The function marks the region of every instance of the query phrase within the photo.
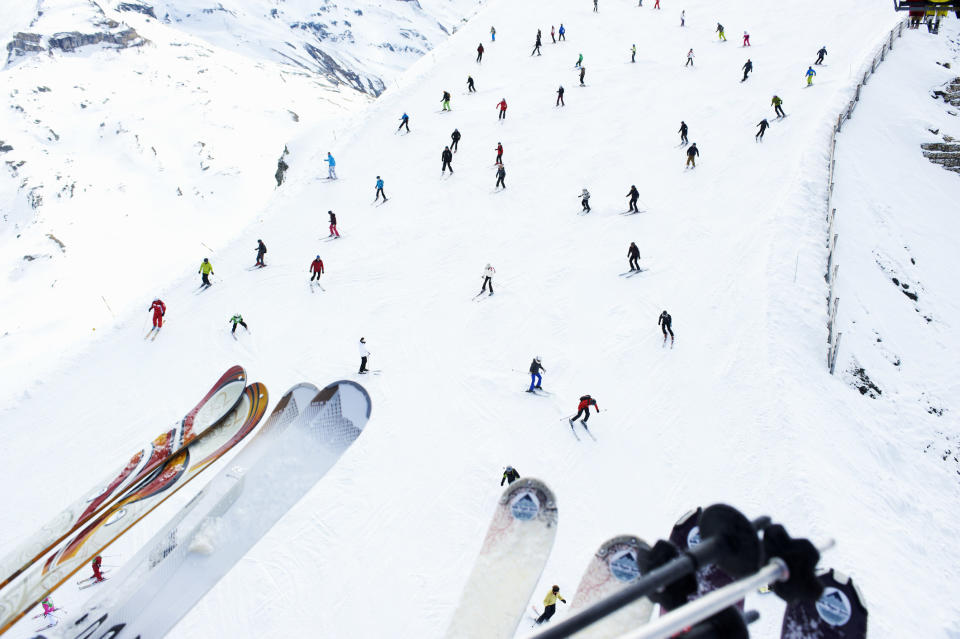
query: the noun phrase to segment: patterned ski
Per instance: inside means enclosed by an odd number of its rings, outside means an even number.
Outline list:
[[[74,502],[0,561],[1,589],[113,501],[222,418],[236,405],[246,384],[246,374],[242,367],[234,366],[225,373],[202,399],[181,421],[164,432],[131,457],[124,467],[113,473],[95,489]]]
[[[121,572],[77,613],[60,626],[59,636],[69,639],[108,636],[114,639],[164,636],[317,482],[321,479],[362,432],[371,412],[371,399],[363,387],[350,381],[338,381],[319,391],[312,384],[299,384],[286,393],[255,437],[231,461],[192,501],[125,565]]]
[[[0,633],[4,632],[47,594],[56,588],[136,523],[232,448],[252,431],[264,415],[268,400],[267,388],[258,382],[244,389],[238,404],[228,414],[164,463],[83,527],[46,557],[45,561],[35,563],[0,593]]]
[[[571,615],[612,595],[635,582],[641,575],[637,562],[640,551],[649,552],[650,548],[643,540],[633,536],[617,536],[605,542],[595,554],[579,584],[570,609]],[[599,639],[618,636],[650,622],[653,605],[647,598],[643,598],[592,624],[574,635],[578,639]]]
[[[678,520],[671,531],[669,539],[682,552],[697,545],[701,542],[699,524],[703,509],[699,507],[695,510],[689,511]],[[698,590],[696,594],[689,597],[690,601],[727,585],[734,581],[728,574],[715,565],[709,565],[697,571],[696,575]],[[742,612],[744,606],[744,601],[740,600],[737,605]],[[661,615],[668,611],[661,608]]]
[[[867,635],[867,611],[865,601],[857,588],[849,578],[830,569],[827,573],[820,575],[819,579],[824,587],[824,592],[815,603],[803,602],[788,605],[785,611],[781,631],[781,639],[865,639]]]
[[[445,637],[449,639],[510,639],[526,613],[527,607],[550,553],[557,530],[558,512],[553,492],[542,482],[531,478],[523,478],[510,485],[501,497],[481,549]]]

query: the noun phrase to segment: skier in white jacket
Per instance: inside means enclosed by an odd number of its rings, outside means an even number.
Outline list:
[[[484,292],[485,292],[489,284],[489,295],[493,295],[492,277],[495,273],[495,269],[488,263],[485,268],[483,272],[483,279],[484,277],[483,285],[481,291],[478,296]]]
[[[366,373],[368,369],[366,367],[368,356],[370,355],[370,351],[368,350],[366,345],[365,338],[361,337],[358,344],[358,348],[360,353],[361,358],[361,362],[360,366],[359,373],[362,374]]]

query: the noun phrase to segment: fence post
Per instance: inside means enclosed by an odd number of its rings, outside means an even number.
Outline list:
[[[832,376],[834,374],[836,361],[839,349],[840,341],[843,333],[838,333],[834,344],[832,350],[829,366],[829,371]]]

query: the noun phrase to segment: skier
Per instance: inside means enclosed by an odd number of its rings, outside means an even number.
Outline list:
[[[314,261],[311,263],[309,271],[312,273],[310,280],[311,284],[315,280],[319,283],[321,275],[324,273],[324,265],[319,255],[317,255]]]
[[[326,160],[328,164],[328,179],[337,179],[335,168],[336,164],[335,160],[329,151]]]
[[[484,50],[484,48],[481,42],[477,49],[477,55],[476,62],[480,64]]]
[[[505,168],[503,164],[499,164],[496,174],[497,179],[495,187],[500,186],[505,189]]]
[[[654,8],[655,10],[659,10],[661,9],[660,4],[660,0],[656,0],[655,3]]]
[[[47,596],[42,599],[41,604],[43,608],[43,616],[47,617],[46,616],[51,614],[57,610],[55,605],[49,596]]]
[[[749,39],[750,37],[747,31],[743,31],[743,42],[742,46],[745,47],[751,46],[750,43]]]
[[[591,210],[589,203],[590,193],[585,187],[580,195],[582,208],[582,212],[587,212],[588,214]]]
[[[234,315],[227,321],[233,324],[231,332],[232,334],[235,333],[236,327],[239,325],[243,326],[249,333],[249,329],[246,323],[244,322],[241,314],[239,313]]]
[[[504,97],[496,106],[499,110],[498,120],[505,119],[507,107],[507,103]]]
[[[575,64],[575,68],[580,68],[582,64],[583,60],[583,55],[584,54],[580,53],[577,61]]]
[[[745,64],[744,64],[742,68],[744,72],[743,78],[742,78],[741,82],[743,82],[747,79],[749,74],[753,69],[752,61],[749,58]]]
[[[581,66],[580,68],[580,72],[579,76],[580,86],[584,86],[585,69],[586,68]]]
[[[408,114],[404,112],[400,120],[400,124],[398,127],[397,132],[406,127],[407,132],[410,132],[409,125],[409,118]]]
[[[686,166],[691,166],[695,169],[695,157],[699,155],[699,151],[695,142],[687,149],[687,159]]]
[[[545,368],[542,367],[540,357],[536,356],[532,362],[529,369],[531,377],[531,382],[530,387],[527,392],[533,393],[537,389],[541,389],[542,378],[540,371],[545,372]]]
[[[559,600],[566,604],[566,600],[559,594],[559,585],[554,585],[551,590],[544,599],[544,611],[536,621],[538,625],[549,621],[551,617],[555,614],[557,600]]]
[[[519,474],[512,466],[507,466],[504,471],[500,485],[503,486],[504,481],[507,481],[508,486],[521,477]]]
[[[442,153],[442,175],[448,168],[450,172],[453,175],[452,162],[453,155],[448,145]]]
[[[693,66],[694,64],[694,53],[692,47],[688,52],[687,56],[687,60],[685,66]]]
[[[366,364],[369,356],[370,356],[370,352],[367,347],[366,342],[364,337],[361,337],[358,344],[358,347],[361,358],[360,370],[358,371],[361,375],[367,372]]]
[[[490,30],[491,36],[491,41],[495,41],[495,37],[496,31],[494,27],[492,25]]]
[[[264,256],[267,251],[267,247],[265,245],[262,240],[258,239],[258,245],[256,249],[257,254],[255,266],[262,268],[266,266],[264,262]]]
[[[379,174],[376,178],[376,188],[375,203],[382,195],[384,203],[388,199],[383,191],[384,183]]]
[[[631,185],[631,187],[627,195],[630,199],[628,211],[639,212],[637,205],[637,201],[639,197],[639,193],[635,185]]]
[[[535,52],[538,56],[542,54],[540,52],[541,42],[541,36],[539,30],[537,35],[534,48],[531,55],[532,57]]]
[[[92,562],[93,577],[96,582],[101,582],[105,580],[101,572],[102,558],[100,555],[97,555]]]
[[[681,15],[681,21],[680,26],[683,27],[685,26],[685,10],[682,10]]]
[[[452,144],[451,146],[454,153],[458,150],[458,144],[461,137],[459,130],[455,128],[454,132],[451,134]]]
[[[481,291],[477,296],[481,295],[487,288],[489,285],[489,295],[493,296],[493,292],[492,278],[495,273],[495,269],[488,263],[485,268],[483,272],[483,283]]]
[[[634,43],[631,48],[631,62],[635,64],[636,46]]]
[[[209,262],[208,258],[204,258],[201,264],[198,272],[202,277],[202,287],[205,288],[212,286],[209,280],[209,275],[214,274],[213,269],[212,263]]]
[[[551,34],[552,42],[555,43],[556,43],[557,39],[556,41],[555,29],[553,25],[551,25]]]
[[[473,93],[471,92],[476,92],[473,77],[468,75],[467,82],[467,84],[468,92]]]
[[[565,42],[565,35],[566,31],[564,26],[561,22],[561,24],[558,31],[559,40],[564,40]]]
[[[163,317],[165,314],[165,305],[159,298],[155,298],[148,310],[152,310],[153,314],[152,323],[153,328],[158,330],[162,327]]]
[[[806,72],[805,76],[807,80],[807,86],[812,86],[813,81],[813,77],[816,76],[816,71],[812,69],[811,65]]]
[[[630,271],[637,271],[641,270],[639,265],[639,261],[640,257],[639,250],[635,242],[631,242],[631,243],[628,249],[628,255],[630,267]]]
[[[339,238],[340,236],[337,229],[337,225],[336,216],[332,210],[328,210],[329,220],[329,233],[328,237],[332,237]]]
[[[451,111],[450,104],[450,93],[447,91],[443,91],[442,100],[441,98],[442,106],[442,111]]]
[[[598,0],[593,0],[593,12],[598,12]]]
[[[564,97],[563,98],[564,93],[564,89],[562,84],[557,91],[557,95],[556,106],[565,106]]]
[[[766,119],[762,119],[760,123],[758,123],[759,131],[755,136],[755,141],[762,141],[764,134],[765,130],[769,127],[769,123]]]
[[[681,141],[682,145],[688,144],[688,140],[687,136],[688,128],[684,121],[681,121],[681,125],[678,131],[681,136]]]
[[[772,99],[771,103],[775,108],[775,112],[777,115],[778,119],[785,117],[785,114],[782,108],[782,99],[775,94]]]
[[[597,412],[599,412],[599,408],[595,399],[593,399],[589,394],[580,397],[577,414],[568,420],[572,429],[574,421],[577,421],[582,416],[581,424],[586,427],[589,416],[589,407],[593,406]]]
[[[673,345],[674,337],[672,329],[672,318],[668,312],[664,310],[659,317],[657,324],[661,326],[664,338],[664,344],[666,343],[668,332],[671,340],[671,346]]]
[[[827,50],[824,45],[817,53],[817,59],[815,63],[817,65],[822,65],[824,57],[827,55]]]
[[[499,141],[496,150],[497,154],[495,164],[502,164],[503,149],[502,145]]]
[[[718,21],[716,30],[715,30],[718,34],[718,39],[724,41],[726,41],[723,24],[722,26]]]

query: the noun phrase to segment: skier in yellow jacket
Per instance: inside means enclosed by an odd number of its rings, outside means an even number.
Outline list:
[[[546,623],[555,613],[557,600],[559,600],[566,604],[566,600],[559,594],[559,585],[554,585],[551,590],[544,599],[544,611],[536,621],[537,624]]]
[[[208,258],[204,258],[201,264],[198,272],[202,277],[202,283],[201,287],[206,288],[211,286],[209,279],[209,275],[213,273],[213,268],[212,263],[209,262]]]

